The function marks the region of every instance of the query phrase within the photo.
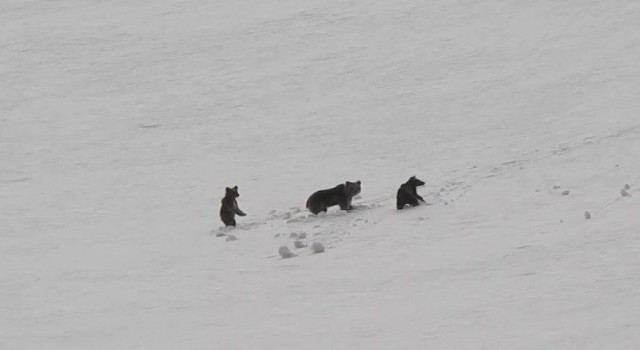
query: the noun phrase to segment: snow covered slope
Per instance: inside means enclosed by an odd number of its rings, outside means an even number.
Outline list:
[[[484,349],[633,349],[640,343],[640,215],[640,65],[640,4],[636,1],[370,1],[320,0],[172,1],[81,1],[7,0],[0,2],[0,316],[0,349],[266,349],[289,347],[312,349]],[[309,194],[347,180],[362,180],[363,190],[351,214],[334,209],[315,218],[302,209]],[[217,212],[225,186],[239,185],[239,205],[249,216],[239,219],[240,226],[221,237]],[[428,182],[420,191],[430,205],[399,212],[394,209],[395,190],[413,174]],[[281,260],[277,248],[285,244],[298,256]],[[320,241],[327,251],[314,255],[308,245]]]

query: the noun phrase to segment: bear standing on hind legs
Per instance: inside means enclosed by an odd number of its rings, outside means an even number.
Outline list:
[[[327,208],[335,205],[339,205],[340,209],[347,211],[352,209],[351,203],[354,196],[355,196],[361,192],[361,181],[352,182],[347,181],[343,184],[339,184],[333,188],[317,191],[309,197],[306,203],[306,208],[312,213],[316,215],[321,212],[327,212]]]
[[[420,201],[425,202],[423,198],[417,194],[417,187],[425,185],[426,183],[416,178],[416,176],[412,176],[406,183],[402,184],[398,190],[397,195],[397,209],[402,210],[407,204],[413,206],[418,206]]]
[[[239,197],[238,186],[231,188],[227,187],[225,195],[221,202],[220,217],[223,222],[226,226],[236,226],[235,215],[246,216],[246,214],[239,209],[236,198]]]

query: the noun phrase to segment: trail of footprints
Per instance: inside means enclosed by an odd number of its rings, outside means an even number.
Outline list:
[[[241,223],[235,228],[222,227],[212,231],[216,236],[225,237],[225,241],[235,241],[239,239],[237,234],[232,234],[232,230],[251,230],[264,225],[271,225],[281,232],[274,235],[274,239],[279,241],[278,255],[284,259],[306,255],[323,253],[328,249],[332,249],[349,235],[352,228],[362,225],[376,225],[378,221],[368,218],[365,214],[373,209],[392,206],[393,197],[385,197],[372,200],[364,201],[354,205],[354,209],[348,213],[340,211],[331,211],[327,214],[314,215],[309,213],[301,207],[292,207],[284,211],[271,210],[265,219]],[[454,197],[461,197],[467,192],[470,186],[461,181],[448,181],[440,187],[438,191],[429,191],[424,196],[428,205],[440,203],[447,205],[454,201]],[[628,183],[620,187],[618,195],[613,199],[594,212],[590,210],[584,210],[584,220],[591,220],[595,214],[604,212],[606,208],[622,199],[632,197],[637,190]],[[570,196],[572,191],[558,185],[553,185],[548,193],[561,197]],[[430,218],[421,216],[416,219],[420,221],[428,220]],[[538,188],[535,192],[541,192]]]
[[[260,226],[269,225],[282,232],[275,234],[274,238],[280,241],[279,256],[284,259],[306,254],[318,254],[332,248],[350,234],[350,228],[362,225],[376,225],[376,221],[362,216],[362,214],[373,209],[384,207],[391,207],[395,197],[388,196],[366,201],[362,201],[354,205],[354,210],[349,213],[331,211],[327,214],[312,215],[303,207],[291,207],[285,211],[271,210],[264,219],[242,222],[235,228],[228,228],[222,227],[211,231],[214,236],[224,237],[228,241],[238,240],[237,235],[231,234],[229,230],[252,230]],[[426,192],[424,196],[428,205],[441,204],[448,205],[454,202],[456,198],[463,197],[472,187],[476,183],[491,178],[503,175],[513,170],[525,169],[528,164],[552,156],[563,155],[580,147],[635,133],[640,131],[640,125],[618,134],[597,139],[593,138],[587,138],[575,145],[564,144],[546,153],[536,150],[523,155],[520,159],[513,160],[502,163],[498,166],[494,166],[483,169],[475,165],[466,170],[466,174],[460,175],[457,169],[451,172],[450,175],[458,175],[455,179],[447,181],[439,186],[431,186],[438,189]],[[621,199],[632,197],[635,191],[630,184],[624,184],[620,189],[617,197],[594,212],[587,209],[584,213],[584,219],[591,220],[595,215]],[[551,193],[560,196],[569,196],[571,191],[556,185],[551,188]],[[422,221],[430,219],[422,216],[416,219]],[[542,191],[537,188],[536,192]]]

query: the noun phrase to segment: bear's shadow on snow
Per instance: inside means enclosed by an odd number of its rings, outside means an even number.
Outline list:
[[[396,208],[390,210],[400,215],[401,214],[405,212],[415,212],[415,211],[425,207],[431,206],[434,204],[425,202],[417,206],[413,206],[408,204],[405,205],[401,211]]]
[[[373,205],[359,204],[358,205],[354,205],[347,211],[339,209],[334,210],[330,210],[326,212],[321,212],[317,214],[311,214],[311,213],[301,216],[290,219],[288,222],[292,222],[321,221],[327,218],[332,218],[349,217],[352,213],[363,212],[367,210],[373,209],[377,206]]]
[[[250,222],[248,223],[239,223],[235,226],[220,226],[210,231],[210,235],[213,235],[217,237],[222,237],[227,235],[232,232],[236,232],[239,230],[250,230],[257,227],[262,223],[258,222]]]

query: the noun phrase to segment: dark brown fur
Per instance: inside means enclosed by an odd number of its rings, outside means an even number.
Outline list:
[[[225,197],[221,201],[220,217],[223,222],[226,226],[236,226],[235,215],[243,216],[247,215],[239,209],[236,198],[239,198],[238,186],[231,188],[227,187],[226,190]]]
[[[352,209],[351,203],[354,196],[355,196],[361,192],[361,181],[353,182],[346,181],[344,184],[339,184],[333,188],[317,191],[309,197],[306,203],[306,208],[308,208],[310,212],[316,215],[321,212],[327,212],[327,208],[335,205],[339,205],[340,209],[348,211]]]
[[[407,204],[413,206],[418,206],[420,201],[424,202],[424,200],[421,196],[417,194],[417,187],[424,185],[426,183],[418,179],[413,175],[406,183],[402,184],[398,190],[397,195],[397,209],[402,210]]]

